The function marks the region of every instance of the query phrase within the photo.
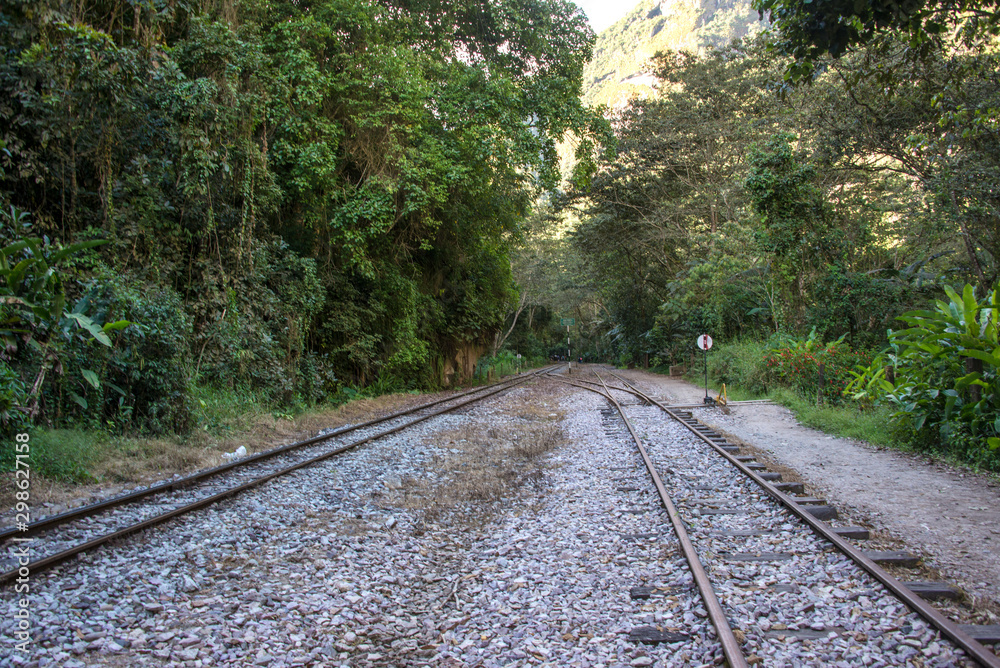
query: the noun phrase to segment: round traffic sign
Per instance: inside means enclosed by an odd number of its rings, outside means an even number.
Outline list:
[[[712,337],[706,334],[704,334],[699,336],[697,340],[697,344],[699,348],[706,351],[712,347],[713,342]]]

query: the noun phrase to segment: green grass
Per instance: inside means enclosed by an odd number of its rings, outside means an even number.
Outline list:
[[[862,411],[852,405],[825,405],[817,406],[814,398],[806,398],[788,388],[777,388],[766,394],[749,391],[739,386],[731,387],[727,385],[726,390],[729,401],[755,400],[766,399],[789,408],[801,424],[817,429],[831,435],[862,440],[875,445],[905,449],[912,449],[896,438],[890,424],[891,410],[884,407]],[[684,380],[704,388],[704,375],[687,374]],[[709,388],[717,394],[722,390],[721,383],[709,380]]]
[[[108,446],[99,433],[73,429],[57,429],[55,430],[32,430],[30,445],[30,463],[32,472],[50,479],[66,482],[88,482],[94,479],[89,470],[90,465],[104,457]]]
[[[767,375],[762,363],[767,346],[763,342],[739,341],[720,345],[709,359],[711,380],[709,387],[717,393],[721,390],[721,380],[726,380],[728,398],[733,401],[753,399],[769,399],[790,409],[800,424],[817,429],[830,435],[861,440],[876,446],[917,453],[977,472],[986,472],[996,475],[1000,470],[1000,454],[985,450],[982,440],[967,436],[949,439],[943,436],[933,442],[911,442],[902,427],[893,424],[892,417],[896,409],[888,406],[861,409],[859,405],[848,402],[837,406],[825,405],[817,406],[815,397],[805,397],[789,388],[772,388],[765,394]],[[697,363],[684,379],[701,388],[704,384],[704,371]],[[651,371],[667,374],[667,367],[657,367]]]
[[[727,384],[726,389],[727,397],[729,401],[758,400],[771,398],[769,396],[751,391],[739,386],[731,386]],[[705,379],[703,373],[699,374],[689,374],[682,376],[685,381],[701,388],[705,387]],[[721,394],[722,390],[722,384],[714,380],[710,379],[709,384],[710,394]],[[667,376],[667,371],[663,370],[662,374]]]
[[[892,412],[884,407],[863,411],[851,406],[817,406],[814,400],[805,398],[790,390],[781,388],[769,393],[768,398],[790,409],[801,424],[817,429],[831,435],[862,440],[875,445],[907,449],[894,435],[889,423]]]
[[[732,401],[756,400],[768,398],[744,389],[740,387],[731,387],[727,384],[726,389],[727,400]],[[722,388],[720,383],[710,382],[709,386],[716,394],[721,393]],[[704,378],[703,376],[697,384],[704,388]]]
[[[805,397],[787,388],[776,389],[763,396],[738,389],[727,388],[730,400],[757,399],[768,399],[791,410],[799,423],[837,437],[857,439],[873,445],[924,455],[956,467],[996,476],[1000,470],[994,458],[980,448],[971,447],[965,452],[943,446],[934,448],[921,447],[900,437],[890,418],[894,411],[888,407],[869,408],[863,411],[851,404],[834,406],[827,405],[817,406],[814,398]],[[721,389],[713,383],[709,386],[716,390]]]
[[[153,479],[216,464],[219,453],[235,450],[240,444],[278,442],[302,432],[313,433],[327,424],[350,399],[358,399],[360,418],[346,418],[354,422],[368,418],[370,412],[385,412],[375,397],[366,397],[367,392],[353,391],[353,396],[344,396],[309,407],[293,406],[278,407],[262,393],[256,393],[243,389],[197,387],[192,389],[193,407],[193,428],[189,433],[154,435],[141,433],[117,434],[98,429],[50,429],[35,427],[30,430],[30,475],[73,485],[103,482],[129,483]],[[10,447],[0,449],[0,471],[11,471],[14,467],[13,438]]]
[[[256,417],[270,412],[270,403],[260,395],[244,389],[218,388],[202,386],[193,388],[192,395],[195,404],[193,414],[195,420],[196,428],[210,434],[219,435],[242,430],[252,423]]]
[[[174,459],[188,460],[191,456],[181,444],[185,439],[177,436],[151,437],[140,435],[125,436],[110,434],[102,430],[75,428],[48,429],[37,427],[30,430],[30,464],[32,473],[50,480],[68,483],[91,483],[107,476],[114,463],[141,461],[149,459],[164,460],[171,464]],[[201,387],[193,391],[195,406],[193,413],[198,429],[205,434],[204,438],[242,432],[252,427],[261,416],[269,413],[269,407],[260,398],[249,393],[231,390],[220,390]],[[9,454],[6,449],[0,454],[0,470],[13,470],[12,447]]]

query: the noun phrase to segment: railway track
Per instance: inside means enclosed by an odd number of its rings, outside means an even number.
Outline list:
[[[817,647],[806,655],[836,664],[837,657],[854,651],[892,665],[911,665],[914,658],[931,665],[975,665],[1000,667],[998,657],[893,576],[845,538],[860,535],[858,527],[835,529],[819,518],[831,516],[831,509],[816,500],[792,497],[793,486],[779,482],[781,476],[761,472],[763,467],[685,412],[667,407],[613,373],[621,386],[608,385],[596,374],[597,381],[579,378],[559,380],[602,395],[611,405],[605,413],[605,428],[613,431],[619,424],[620,436],[632,439],[655,490],[655,499],[666,510],[728,664],[734,668],[759,663],[766,665],[792,665],[801,658],[803,644]],[[856,631],[859,617],[872,614],[874,600],[884,601],[895,597],[894,614],[881,625],[878,639]],[[652,627],[635,632],[637,642],[679,642],[684,635]],[[648,485],[625,488],[640,501],[654,501]],[[947,645],[962,650],[946,662],[934,663],[934,657]],[[643,599],[657,596],[657,591],[637,588],[632,597]],[[628,394],[634,405],[622,405],[613,394]]]
[[[378,439],[401,431],[435,417],[455,411],[510,389],[550,371],[553,367],[545,367],[486,386],[469,390],[355,425],[351,425],[176,479],[40,519],[25,526],[12,526],[0,529],[0,547],[14,547],[32,539],[34,560],[27,564],[18,564],[16,559],[0,559],[0,584],[11,583],[25,567],[33,574],[51,568],[80,554],[218,502],[277,478],[329,459]]]

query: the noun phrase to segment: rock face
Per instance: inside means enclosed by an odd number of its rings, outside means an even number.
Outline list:
[[[442,383],[445,387],[451,387],[465,382],[472,378],[478,360],[486,350],[486,346],[475,343],[463,343],[458,345],[451,354],[446,356],[444,360],[440,378]]]
[[[757,12],[751,8],[749,0],[643,0],[625,17],[598,36],[592,60],[584,70],[584,101],[590,105],[605,104],[613,109],[625,105],[633,97],[645,97],[653,94],[655,82],[649,60],[657,51],[676,50],[700,52],[710,47],[724,45],[761,27]]]

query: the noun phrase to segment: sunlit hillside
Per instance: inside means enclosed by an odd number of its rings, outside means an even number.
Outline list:
[[[701,52],[708,47],[725,44],[735,38],[744,36],[761,25],[757,12],[751,9],[749,2],[741,0],[643,0],[629,14],[599,35],[592,60],[584,70],[584,100],[589,105],[605,104],[612,107],[623,104],[633,96],[650,94],[653,82],[648,61],[656,52],[669,49]]]

